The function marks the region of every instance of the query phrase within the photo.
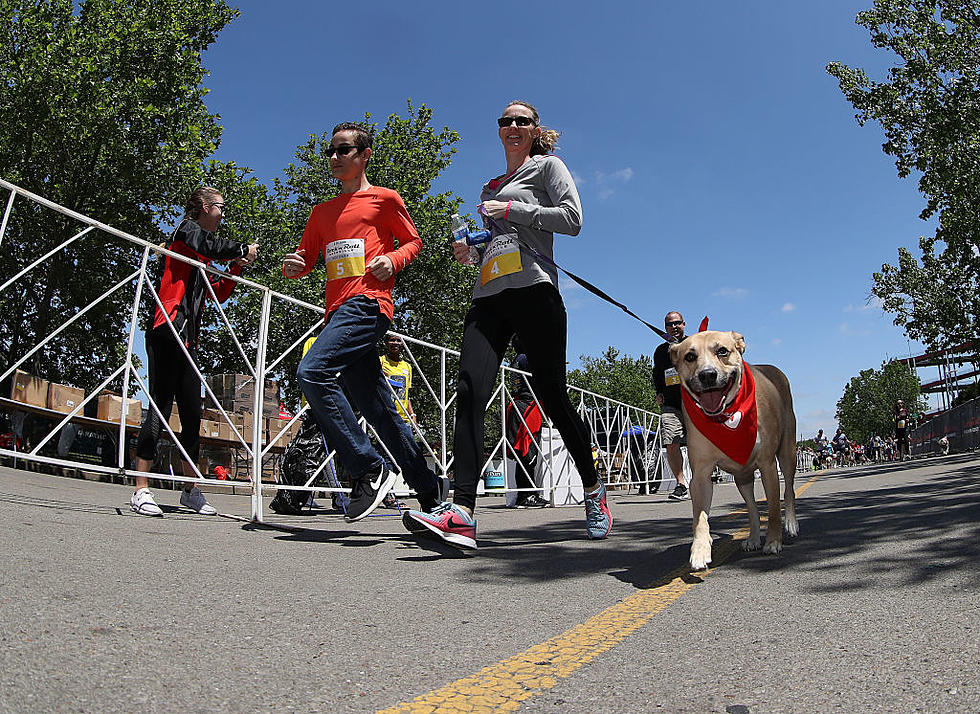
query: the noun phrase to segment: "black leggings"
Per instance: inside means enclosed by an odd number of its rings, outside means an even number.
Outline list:
[[[465,319],[457,391],[457,409],[454,436],[454,503],[471,509],[475,506],[477,485],[483,463],[485,410],[507,347],[515,333],[521,342],[533,377],[534,389],[544,411],[554,424],[574,461],[587,491],[599,484],[592,456],[588,430],[570,403],[566,383],[566,338],[567,316],[560,294],[550,283],[539,283],[529,287],[505,290],[495,295],[474,300]]]
[[[176,400],[181,426],[179,441],[193,462],[198,461],[200,441],[201,401],[201,382],[167,325],[163,324],[147,332],[145,343],[148,360],[149,388],[151,398],[161,411],[165,419],[169,419],[174,401]],[[136,457],[151,461],[155,460],[157,443],[162,427],[161,420],[150,406],[138,437]],[[190,350],[191,358],[195,357],[194,351]]]

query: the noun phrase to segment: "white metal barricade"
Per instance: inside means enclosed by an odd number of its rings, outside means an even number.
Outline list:
[[[27,201],[80,223],[80,230],[60,243],[54,240],[50,249],[11,276],[0,276],[0,296],[15,289],[41,265],[76,242],[100,240],[125,244],[138,257],[122,279],[83,305],[64,306],[70,312],[62,323],[2,367],[0,381],[5,380],[68,330],[81,329],[84,316],[114,295],[132,296],[124,333],[103,337],[127,346],[120,363],[105,365],[98,387],[67,413],[36,409],[55,425],[27,451],[0,447],[0,456],[120,476],[142,475],[169,481],[225,486],[230,484],[201,472],[197,464],[191,463],[193,476],[137,472],[128,461],[126,451],[129,401],[122,399],[118,423],[112,422],[118,438],[113,465],[92,464],[41,452],[67,425],[86,422],[85,406],[105,389],[117,384],[122,397],[136,396],[161,418],[162,427],[185,461],[191,461],[170,425],[162,417],[163,407],[151,399],[145,369],[137,365],[138,340],[144,339],[138,320],[145,305],[156,306],[166,314],[152,276],[152,262],[166,255],[200,272],[217,312],[216,329],[228,339],[244,373],[255,381],[250,428],[228,413],[196,365],[205,395],[205,406],[217,409],[230,432],[232,447],[245,454],[250,470],[252,520],[263,521],[262,476],[294,425],[310,407],[304,405],[281,430],[264,441],[263,414],[265,380],[282,374],[286,361],[322,323],[323,308],[274,291],[254,281],[219,270],[95,220],[1,180],[0,187],[10,191],[0,226],[0,247],[4,242],[18,202]],[[655,482],[660,470],[659,415],[571,386],[570,393],[598,448],[598,469],[610,485],[630,488]],[[435,472],[450,476],[453,462],[449,446],[455,402],[456,351],[401,334],[405,347],[405,356],[413,366],[413,403],[428,402],[426,412],[435,413],[437,422],[411,426]],[[236,282],[236,290],[257,293],[261,301],[251,324],[235,329],[207,279],[210,274]],[[517,468],[523,468],[506,438],[507,405],[512,396],[506,378],[510,373],[527,382],[528,374],[502,366],[498,384],[486,408],[500,404],[500,436],[484,464],[484,471],[494,461],[517,461]],[[337,456],[331,450],[304,485],[276,484],[276,488],[333,492],[349,489],[315,485],[318,476]],[[288,324],[291,344],[281,354],[269,354],[269,330],[274,321],[278,328]],[[391,455],[373,429],[361,419],[362,425],[391,461]],[[5,399],[0,409],[14,410],[26,407]],[[191,365],[195,364],[182,341],[177,339]],[[498,493],[518,490],[506,487],[487,490]],[[553,490],[552,479],[543,488],[549,495]],[[434,371],[423,369],[423,364],[437,365]],[[169,330],[177,334],[168,318]]]

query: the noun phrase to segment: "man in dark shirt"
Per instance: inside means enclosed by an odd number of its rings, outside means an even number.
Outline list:
[[[895,435],[898,447],[899,455],[899,460],[903,461],[909,458],[908,449],[908,439],[907,430],[909,418],[908,411],[902,399],[898,399],[894,408],[895,422]]]
[[[689,498],[687,478],[684,472],[681,445],[685,437],[684,424],[682,414],[682,402],[680,378],[670,359],[669,348],[671,343],[666,342],[658,346],[654,354],[654,383],[657,394],[657,401],[662,409],[660,429],[662,441],[667,453],[668,464],[677,481],[677,485],[669,497],[670,500],[684,500]],[[685,339],[683,316],[674,310],[665,316],[665,329],[675,343]]]

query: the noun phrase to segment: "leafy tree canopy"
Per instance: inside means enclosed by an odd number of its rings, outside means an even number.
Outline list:
[[[610,345],[599,357],[581,355],[582,368],[571,371],[568,375],[568,383],[648,411],[659,413],[660,409],[656,402],[656,393],[653,382],[653,366],[652,359],[645,355],[635,358],[628,355],[622,355]]]
[[[875,0],[872,8],[857,15],[857,22],[869,30],[873,46],[893,52],[897,60],[884,81],[872,81],[864,70],[833,61],[826,70],[837,79],[842,92],[857,111],[858,122],[878,121],[885,133],[884,153],[894,156],[899,177],[919,174],[918,186],[926,201],[921,218],[938,217],[939,226],[934,237],[921,240],[921,264],[908,250],[900,249],[898,266],[885,265],[874,276],[873,293],[883,300],[884,308],[896,314],[895,323],[905,328],[908,335],[938,349],[975,335],[980,307],[976,282],[980,270],[980,87],[980,4],[975,0]]]
[[[3,178],[63,205],[149,240],[161,240],[160,221],[173,218],[191,188],[201,180],[204,160],[216,150],[222,128],[204,104],[202,53],[237,13],[222,0],[162,0],[153,4],[104,0],[6,0],[0,4],[0,162]],[[138,266],[139,250],[114,248],[103,237],[80,239],[0,295],[0,365],[8,365],[95,296],[115,285]],[[119,363],[123,354],[133,288],[122,288],[37,355],[27,368],[50,378],[93,389],[106,361]],[[0,274],[10,276],[81,229],[77,223],[19,198],[0,252]]]
[[[842,397],[838,400],[836,417],[849,439],[865,443],[875,434],[886,436],[894,432],[894,407],[898,399],[902,399],[908,407],[910,415],[921,414],[927,409],[927,402],[919,395],[920,383],[918,378],[906,363],[901,361],[884,362],[881,369],[864,369],[845,386]]]

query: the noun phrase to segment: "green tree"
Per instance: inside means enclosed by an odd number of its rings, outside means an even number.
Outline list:
[[[949,248],[937,253],[935,238],[921,237],[920,244],[922,259],[918,259],[907,249],[900,247],[898,265],[883,265],[881,272],[874,273],[872,293],[881,300],[884,309],[895,314],[895,324],[903,327],[909,337],[937,349],[961,344],[977,335],[977,317],[980,313],[980,272],[971,266],[971,259],[952,260]]]
[[[841,90],[857,111],[858,122],[878,121],[887,137],[882,150],[894,157],[899,177],[919,174],[918,186],[926,201],[921,218],[938,217],[939,226],[933,239],[923,239],[921,264],[909,251],[900,250],[898,266],[885,265],[874,277],[874,294],[883,300],[885,309],[896,313],[895,324],[905,327],[910,337],[923,339],[936,348],[975,335],[980,307],[975,283],[980,272],[980,220],[980,110],[980,4],[975,0],[875,0],[872,8],[857,15],[857,22],[869,30],[873,46],[893,52],[897,59],[884,81],[872,81],[864,70],[833,61],[826,70],[838,79]]]
[[[891,361],[883,363],[881,369],[864,369],[845,386],[842,397],[838,400],[836,417],[844,431],[850,439],[865,443],[873,434],[888,435],[894,430],[894,407],[898,399],[902,399],[908,407],[911,414],[921,414],[928,406],[919,393],[920,385],[919,379],[904,361]]]
[[[154,242],[163,238],[159,224],[173,219],[191,188],[201,180],[205,160],[217,147],[221,129],[216,116],[206,110],[202,53],[237,13],[222,0],[161,0],[151,3],[100,0],[4,0],[0,5],[0,162],[3,178],[65,206]],[[0,367],[10,364],[92,298],[123,279],[138,265],[140,251],[89,233],[0,295]],[[125,327],[134,290],[131,286],[122,289],[36,356],[29,368],[48,378],[92,389],[107,362],[119,362],[125,349]],[[10,276],[81,229],[78,223],[18,198],[0,253],[0,275]]]
[[[952,402],[952,406],[957,406],[980,396],[980,384],[975,382],[960,390]]]
[[[656,402],[656,393],[653,382],[653,366],[652,359],[645,355],[635,358],[628,355],[620,355],[619,351],[610,345],[599,357],[584,355],[580,356],[583,365],[581,369],[572,370],[567,377],[570,384],[646,410],[659,413],[660,409]]]

